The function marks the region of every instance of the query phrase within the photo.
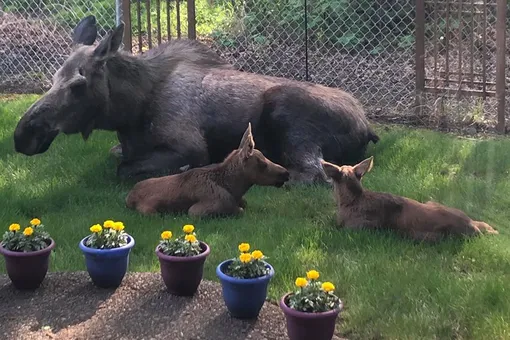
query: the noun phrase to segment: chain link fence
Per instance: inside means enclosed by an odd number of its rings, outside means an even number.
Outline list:
[[[84,0],[65,1],[59,0],[4,0],[0,5],[0,92],[29,93],[40,93],[48,89],[51,85],[52,76],[68,56],[71,50],[71,37],[72,29],[81,18],[89,14],[94,14],[97,19],[100,37],[104,36],[109,29],[115,25],[116,16],[115,7],[115,0],[88,1]]]

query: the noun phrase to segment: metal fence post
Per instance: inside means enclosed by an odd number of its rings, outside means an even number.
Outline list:
[[[131,13],[130,0],[116,0],[122,2],[122,21],[124,22],[125,26],[124,31],[123,42],[124,46],[123,49],[127,51],[132,52],[132,40],[131,17]]]
[[[424,10],[424,0],[417,0],[416,3],[415,26],[415,57],[416,79],[415,108],[415,114],[420,117],[423,110],[423,97],[425,85],[425,63],[424,59],[425,55],[425,47],[424,40],[425,36],[424,23],[425,19]]]
[[[497,0],[497,12],[496,35],[496,94],[498,118],[497,129],[498,133],[502,134],[506,134],[505,117],[505,89],[506,85],[505,72],[505,59],[506,43],[505,39],[506,31],[506,22],[507,0]]]

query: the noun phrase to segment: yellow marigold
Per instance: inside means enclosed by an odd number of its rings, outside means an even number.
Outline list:
[[[249,263],[251,261],[252,257],[252,255],[248,253],[244,253],[240,255],[239,258],[242,263]]]
[[[124,226],[123,222],[114,222],[113,226],[112,227],[113,229],[117,231],[121,231],[124,230],[125,226]]]
[[[183,231],[187,234],[191,234],[194,230],[194,226],[192,225],[186,225],[183,227]]]
[[[103,227],[106,229],[110,228],[114,228],[113,227],[115,223],[115,222],[111,220],[107,220],[103,223]]]
[[[185,240],[191,243],[193,243],[197,241],[196,237],[193,235],[189,234],[185,236]]]
[[[162,231],[161,237],[163,240],[167,240],[171,238],[172,236],[172,232],[170,231],[164,231],[163,233]]]
[[[308,283],[309,282],[305,279],[307,278],[302,277],[298,277],[295,281],[295,285],[298,287],[305,287]]]
[[[263,257],[263,253],[259,250],[254,250],[256,251],[253,251],[251,255],[252,255],[253,258],[257,260],[262,258]]]
[[[250,249],[250,245],[247,243],[241,243],[238,247],[239,251],[244,253],[249,251]]]
[[[9,231],[14,232],[19,231],[20,229],[20,225],[18,224],[11,224],[9,227]]]
[[[319,272],[315,270],[312,270],[307,272],[307,278],[310,280],[317,280],[319,277]]]
[[[35,218],[31,220],[30,223],[33,226],[37,226],[41,224],[41,223],[40,219]]]
[[[25,236],[29,236],[33,234],[34,231],[32,227],[29,227],[25,228],[23,233]]]
[[[90,227],[90,231],[93,233],[98,233],[102,231],[102,229],[101,225],[97,224],[94,225]]]
[[[335,286],[330,282],[324,282],[322,285],[322,290],[324,290],[326,292],[330,292],[335,290]]]

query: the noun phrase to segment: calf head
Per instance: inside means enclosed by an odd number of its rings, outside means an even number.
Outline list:
[[[86,140],[94,128],[94,121],[108,109],[109,98],[108,73],[105,69],[106,62],[116,54],[122,41],[124,27],[123,23],[112,31],[96,46],[92,46],[97,36],[96,20],[94,16],[87,16],[78,23],[73,32],[73,50],[68,58],[54,75],[51,88],[26,111],[18,123],[14,133],[14,143],[16,151],[28,155],[43,153],[48,149],[55,138],[61,132],[67,134],[81,133]]]
[[[365,174],[371,170],[373,166],[373,156],[372,156],[353,166],[343,165],[345,166],[338,166],[332,163],[322,160],[321,162],[326,176],[332,179],[335,186],[341,189],[345,189],[355,194],[362,192],[361,180]]]
[[[236,165],[240,167],[245,178],[252,183],[262,186],[269,186],[282,187],[290,178],[289,172],[284,167],[272,162],[263,155],[264,154],[255,148],[255,144],[251,130],[251,123],[249,123],[248,127],[243,136],[238,149],[235,152],[233,156],[236,158]]]

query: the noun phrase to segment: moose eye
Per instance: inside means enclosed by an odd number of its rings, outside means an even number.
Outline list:
[[[262,161],[258,161],[258,168],[261,170],[265,170],[267,167],[268,166],[267,163]]]
[[[79,67],[78,71],[81,76],[84,76],[84,69],[81,67]]]

